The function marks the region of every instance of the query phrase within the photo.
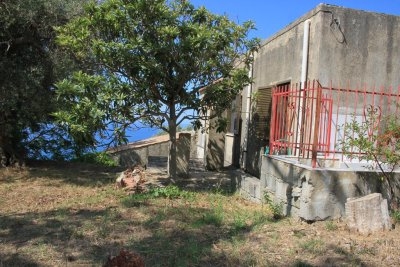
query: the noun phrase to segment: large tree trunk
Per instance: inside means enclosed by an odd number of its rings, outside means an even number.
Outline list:
[[[19,166],[23,166],[24,164],[24,155],[23,150],[12,138],[8,138],[8,137],[0,134],[0,167],[5,167],[14,165]]]
[[[171,179],[175,179],[177,176],[177,148],[176,129],[176,124],[174,121],[169,127],[169,136],[170,140],[169,141],[169,149],[168,168],[168,173]]]
[[[168,169],[168,173],[170,178],[172,179],[176,179],[177,175],[177,145],[176,132],[177,128],[176,121],[177,121],[175,107],[173,104],[170,107],[170,115],[168,123],[169,129],[168,133],[169,133],[169,148]]]

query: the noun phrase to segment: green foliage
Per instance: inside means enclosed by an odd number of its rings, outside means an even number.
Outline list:
[[[278,220],[284,217],[283,208],[283,203],[281,202],[277,202],[273,201],[269,193],[268,192],[264,192],[264,202],[267,204],[273,215],[273,219]]]
[[[96,164],[110,167],[114,167],[118,166],[118,163],[113,159],[105,152],[95,152],[91,153],[87,153],[82,155],[78,157],[73,159],[73,161],[80,162]]]
[[[65,78],[75,66],[74,61],[55,45],[55,32],[53,27],[63,25],[75,14],[79,12],[82,1],[72,0],[65,1],[57,0],[5,0],[0,2],[0,52],[1,56],[0,65],[0,156],[5,156],[7,163],[11,165],[12,157],[23,157],[27,150],[39,151],[42,146],[38,145],[39,141],[45,147],[48,140],[42,137],[61,137],[56,134],[49,134],[49,126],[54,119],[50,114],[58,108],[54,92],[54,82],[58,79]],[[36,136],[32,140],[31,135]],[[65,143],[61,141],[60,145]]]
[[[338,228],[337,224],[336,224],[332,221],[327,221],[325,224],[325,226],[326,230],[331,231],[336,231]]]
[[[86,13],[63,27],[58,27],[58,43],[62,46],[87,67],[82,71],[58,83],[57,92],[59,99],[64,101],[64,110],[54,114],[69,130],[75,136],[81,136],[83,141],[92,142],[96,132],[105,135],[112,125],[111,135],[116,143],[125,141],[125,130],[139,121],[145,125],[160,128],[174,137],[178,126],[184,121],[192,120],[194,125],[199,125],[200,115],[205,120],[208,109],[213,109],[213,116],[220,117],[223,111],[230,106],[231,102],[240,90],[251,81],[248,75],[248,67],[252,60],[252,53],[259,47],[259,39],[247,39],[248,32],[254,28],[253,22],[249,22],[239,25],[224,16],[212,14],[203,7],[195,8],[189,1],[143,0],[124,1],[120,0],[108,0],[99,2],[94,1],[86,7]],[[170,175],[175,177],[176,169],[176,153],[175,138],[171,138],[172,142],[171,150]],[[199,97],[201,88],[205,88],[203,97]]]
[[[123,200],[123,204],[126,206],[134,206],[141,203],[149,200],[158,198],[177,199],[183,198],[186,199],[190,199],[194,197],[193,193],[192,193],[188,191],[182,190],[178,187],[174,185],[169,185],[165,187],[155,187],[143,193],[140,193],[134,194],[124,199]]]
[[[399,224],[400,222],[400,210],[394,210],[391,215],[395,224]]]
[[[319,239],[312,239],[305,241],[300,244],[300,248],[304,250],[313,254],[317,255],[326,251],[326,249],[325,245],[323,241]]]
[[[381,118],[370,112],[362,122],[357,121],[354,115],[351,121],[343,126],[345,139],[341,140],[340,144],[344,154],[351,159],[356,158],[360,160],[364,160],[377,164],[383,174],[387,178],[387,173],[392,172],[394,168],[400,164],[400,120],[398,115],[394,114]],[[374,167],[370,165],[369,167]]]
[[[368,112],[362,122],[357,121],[355,114],[351,121],[343,126],[345,139],[340,141],[340,145],[344,154],[351,159],[356,158],[360,160],[364,160],[368,162],[368,167],[374,169],[376,165],[381,172],[383,180],[387,182],[390,190],[390,206],[394,207],[394,189],[391,180],[391,174],[396,166],[400,166],[400,118],[398,114],[392,114],[381,116],[380,111],[372,107],[368,107]]]
[[[205,212],[202,216],[201,221],[202,222],[205,224],[209,224],[217,226],[221,226],[223,223],[225,216],[225,212],[223,208],[223,205],[220,199],[217,203],[211,203],[211,207],[212,206],[210,210]]]

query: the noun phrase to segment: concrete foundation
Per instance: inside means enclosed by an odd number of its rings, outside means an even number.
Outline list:
[[[261,190],[269,193],[274,197],[274,201],[283,203],[285,215],[299,217],[306,221],[311,221],[331,219],[336,219],[345,216],[345,203],[348,198],[358,197],[377,192],[381,193],[386,199],[388,196],[388,187],[380,178],[376,172],[347,170],[323,168],[312,168],[306,165],[281,157],[267,156],[263,156],[261,173],[260,186]],[[393,178],[393,183],[396,187],[395,192],[399,191],[398,181],[400,176],[397,173]],[[394,202],[398,202],[397,198]]]

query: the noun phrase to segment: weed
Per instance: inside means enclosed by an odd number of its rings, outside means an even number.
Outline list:
[[[396,224],[400,223],[400,210],[394,210],[391,215],[395,224]]]
[[[338,227],[333,221],[327,221],[326,220],[325,225],[326,230],[331,231],[335,231],[339,228]]]
[[[281,202],[277,202],[273,201],[269,193],[268,192],[264,192],[264,200],[270,209],[272,213],[273,217],[274,220],[278,220],[284,217],[283,210],[283,203]]]
[[[233,221],[233,230],[236,231],[240,231],[246,229],[248,225],[247,225],[246,221],[248,220],[248,216],[244,215],[246,214],[241,214],[237,212],[234,216]]]
[[[302,238],[306,236],[306,233],[304,231],[300,230],[293,230],[293,232],[294,236],[298,238]]]
[[[317,255],[324,252],[325,250],[324,242],[322,240],[318,239],[310,239],[300,244],[300,248],[306,251],[315,255]]]
[[[364,246],[362,247],[357,251],[359,255],[360,254],[365,254],[372,255],[372,256],[376,255],[376,251],[375,249],[371,247]]]
[[[219,203],[218,206],[214,207],[209,211],[205,212],[202,216],[201,221],[205,224],[209,224],[217,226],[221,226],[223,224],[224,218],[225,217],[223,208],[221,203]]]
[[[156,187],[152,188],[146,192],[142,193],[134,194],[123,199],[122,204],[126,207],[130,207],[137,206],[144,203],[149,200],[154,199],[160,198],[175,199],[182,199],[180,198],[191,200],[194,198],[194,193],[187,191],[181,189],[174,185],[169,185],[165,187]]]
[[[166,198],[170,199],[185,198],[190,198],[192,194],[193,193],[179,189],[177,186],[173,185],[169,185],[165,187],[159,187],[153,188],[147,193],[153,198]]]

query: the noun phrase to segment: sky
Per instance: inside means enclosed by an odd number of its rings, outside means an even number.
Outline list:
[[[304,15],[311,10],[315,8],[318,4],[322,3],[346,7],[356,9],[400,16],[400,0],[327,0],[324,2],[320,0],[236,0],[191,0],[191,3],[197,6],[203,6],[210,11],[217,14],[226,15],[232,20],[240,24],[246,21],[251,20],[255,22],[257,30],[250,33],[249,37],[257,37],[263,40],[271,36],[292,22]],[[140,130],[128,133],[128,138],[130,142],[147,138],[152,136],[160,130],[146,128]]]
[[[190,0],[196,6],[204,6],[210,11],[214,13],[226,15],[232,20],[238,23],[242,23],[248,20],[255,22],[257,30],[251,33],[249,37],[257,37],[262,39],[266,39],[278,31],[316,7],[318,4],[322,3],[346,7],[356,9],[400,16],[400,0],[324,0],[280,0],[276,1],[272,0]]]

